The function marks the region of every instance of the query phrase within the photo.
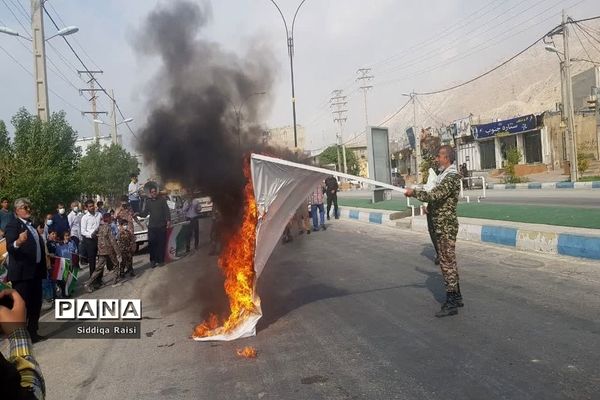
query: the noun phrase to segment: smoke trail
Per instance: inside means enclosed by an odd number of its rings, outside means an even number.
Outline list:
[[[201,31],[211,19],[211,10],[208,4],[201,5],[181,0],[162,5],[149,14],[137,36],[137,48],[144,56],[160,56],[162,66],[149,97],[150,114],[139,138],[138,146],[146,162],[153,163],[163,180],[175,180],[189,187],[201,188],[212,197],[222,214],[225,226],[231,229],[237,224],[242,210],[244,177],[242,171],[243,154],[249,151],[259,151],[262,146],[262,130],[259,123],[261,113],[272,87],[275,63],[270,51],[257,42],[243,59],[225,51],[217,44],[201,38]],[[235,111],[243,104],[243,121],[240,132]],[[257,92],[267,92],[267,95],[252,95]]]

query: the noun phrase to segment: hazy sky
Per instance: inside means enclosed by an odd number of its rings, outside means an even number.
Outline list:
[[[374,87],[368,94],[369,123],[374,125],[382,121],[407,100],[401,93],[432,90],[465,80],[491,67],[525,47],[559,22],[561,8],[567,8],[570,16],[581,18],[600,14],[600,3],[596,0],[443,0],[417,1],[383,0],[307,0],[299,11],[295,26],[295,55],[294,62],[298,123],[306,127],[308,149],[317,149],[334,141],[336,129],[328,103],[332,89],[343,89],[348,98],[348,120],[344,130],[345,139],[362,130],[365,124],[363,95],[355,81],[357,68],[373,67]],[[147,97],[152,94],[152,79],[159,60],[138,59],[133,47],[135,33],[150,10],[168,0],[49,0],[46,7],[60,25],[77,25],[81,30],[69,38],[89,68],[106,71],[98,79],[106,89],[113,89],[124,114],[135,119],[131,126],[134,130],[142,126],[147,114],[145,107]],[[230,51],[243,55],[253,41],[266,42],[277,56],[277,84],[267,95],[273,106],[264,121],[268,128],[292,124],[290,76],[284,25],[271,0],[212,0],[212,19],[207,29],[199,34]],[[65,109],[70,122],[82,138],[94,135],[90,117],[82,117],[79,110],[90,110],[90,105],[74,88],[86,86],[74,71],[81,67],[61,38],[53,38],[47,44],[49,85],[62,99],[50,92],[50,110]],[[33,58],[28,41],[0,34],[0,118],[8,122],[21,105],[33,111],[34,85],[32,77],[8,56],[7,51],[28,71],[33,71]],[[30,8],[30,0],[0,0],[0,25],[22,32],[17,16],[30,33],[29,22],[25,14]],[[278,0],[290,26],[295,9],[300,0]],[[133,142],[131,133],[122,125],[120,129],[130,147]],[[46,34],[51,35],[56,31],[46,17]],[[102,111],[110,106],[105,96],[98,105]],[[109,133],[108,126],[101,126],[104,135]]]

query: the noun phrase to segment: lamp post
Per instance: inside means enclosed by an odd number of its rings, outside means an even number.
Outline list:
[[[296,108],[295,101],[294,71],[293,68],[294,43],[294,39],[293,37],[295,21],[299,10],[306,0],[302,0],[295,11],[292,23],[291,30],[292,31],[288,30],[287,22],[280,8],[277,3],[273,0],[270,1],[274,4],[282,18],[286,32],[286,37],[288,48],[288,52],[290,60],[291,81],[292,99],[293,122],[294,136],[294,145],[296,149],[298,147],[297,140]]]
[[[0,32],[5,34],[22,38],[32,42],[33,48],[35,74],[34,75],[36,90],[36,101],[37,115],[42,121],[47,122],[49,115],[49,109],[46,62],[45,45],[46,41],[58,36],[67,36],[78,32],[79,28],[75,26],[69,26],[61,29],[53,35],[44,39],[43,10],[43,0],[32,0],[31,5],[32,9],[31,13],[32,33],[32,39],[23,36],[18,32],[6,27],[0,27]]]
[[[568,36],[568,27],[566,14],[563,11],[563,20],[561,26],[557,29],[552,31],[548,36],[552,36],[558,34],[562,34],[563,38],[564,52],[559,51],[556,47],[548,45],[544,46],[547,51],[557,54],[560,61],[561,79],[561,93],[563,108],[563,116],[566,120],[566,125],[568,133],[568,141],[570,165],[570,180],[575,183],[578,178],[576,137],[574,120],[573,97],[572,85],[571,66],[572,59],[570,58]],[[561,58],[561,54],[565,59]]]

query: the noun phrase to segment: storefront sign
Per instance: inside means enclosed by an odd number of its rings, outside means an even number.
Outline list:
[[[479,140],[490,138],[498,136],[499,137],[511,135],[533,130],[536,128],[536,119],[534,115],[525,116],[487,124],[473,125],[472,130],[474,137]]]

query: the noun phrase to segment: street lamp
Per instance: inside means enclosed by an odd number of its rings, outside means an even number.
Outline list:
[[[79,28],[76,26],[69,26],[59,30],[57,33],[43,40],[46,41],[58,36],[62,36],[62,37],[71,35],[78,32]],[[0,26],[0,32],[11,36],[15,36],[32,42],[32,39],[22,35],[18,32],[8,27]]]
[[[562,114],[564,119],[566,115],[566,122],[569,142],[570,164],[570,178],[572,182],[576,182],[578,177],[577,158],[577,152],[576,137],[574,119],[573,94],[571,70],[571,64],[572,60],[570,56],[569,47],[569,27],[568,25],[569,19],[563,10],[563,17],[561,25],[545,36],[551,38],[556,35],[562,35],[563,41],[563,52],[559,51],[555,46],[546,45],[545,48],[548,52],[556,53],[560,61],[561,83],[561,94],[564,113]]]
[[[132,118],[127,118],[122,121],[116,124],[116,126],[120,126],[119,125],[131,122],[135,119]],[[105,123],[105,122],[99,119],[93,119],[93,122],[100,124],[107,125],[109,125]]]
[[[299,10],[306,0],[302,0],[295,11],[290,32],[288,28],[287,22],[280,8],[277,3],[273,0],[270,1],[274,4],[282,18],[286,32],[286,37],[288,48],[288,52],[290,60],[291,81],[292,97],[293,122],[294,134],[294,146],[298,148],[297,139],[296,113],[295,98],[294,76],[293,67],[294,43],[293,37],[295,21]]]
[[[59,36],[64,37],[78,32],[79,28],[75,26],[69,26],[59,30],[53,35],[44,39],[43,8],[43,0],[32,0],[31,22],[32,38],[27,37],[14,30],[7,27],[0,27],[0,32],[7,35],[19,37],[32,42],[34,61],[34,75],[37,115],[44,122],[48,121],[49,113],[46,60],[45,46],[45,42],[55,37]]]

